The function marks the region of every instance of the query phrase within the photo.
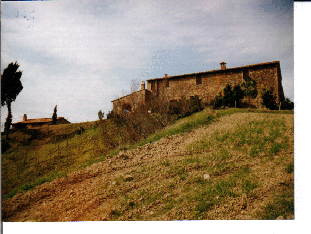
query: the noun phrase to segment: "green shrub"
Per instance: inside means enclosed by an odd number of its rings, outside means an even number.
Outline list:
[[[243,81],[241,85],[242,88],[245,96],[248,97],[248,104],[250,108],[250,99],[253,98],[253,99],[257,97],[257,93],[258,94],[256,81],[252,79],[248,76],[246,76]]]
[[[231,104],[234,104],[233,96],[233,92],[230,84],[227,84],[225,88],[223,90],[223,105],[225,106],[229,106],[229,107],[233,105]]]
[[[243,90],[242,90],[240,85],[235,85],[233,88],[232,94],[233,96],[233,101],[237,102],[236,103],[236,106],[239,107],[240,107],[240,100],[244,98],[245,94]]]
[[[233,107],[236,105],[238,108],[240,105],[240,100],[244,98],[245,94],[240,85],[236,85],[233,87],[232,88],[230,84],[227,84],[223,90],[223,91],[218,93],[215,97],[210,103],[212,106],[213,104],[214,109],[217,109],[224,106]]]
[[[274,94],[274,90],[272,86],[269,90],[264,90],[261,95],[262,101],[262,105],[263,105],[267,108],[271,110],[277,110],[276,95]]]
[[[203,106],[201,102],[201,99],[196,95],[191,97],[189,98],[191,99],[187,99],[184,97],[178,100],[173,100],[169,103],[168,110],[168,114],[170,115],[174,115],[178,116],[175,118],[178,119],[186,117],[192,115],[192,114],[200,111],[203,110]]]
[[[214,109],[218,109],[222,107],[223,105],[224,107],[223,98],[221,92],[217,94],[213,100],[211,100],[210,104],[212,105]]]
[[[288,98],[287,98],[282,102],[281,103],[281,109],[284,110],[293,110],[294,108],[294,103]]]

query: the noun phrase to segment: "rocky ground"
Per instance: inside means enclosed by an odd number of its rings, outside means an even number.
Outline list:
[[[65,177],[44,184],[24,193],[19,193],[12,198],[2,201],[2,213],[3,221],[66,221],[89,220],[93,221],[112,220],[166,220],[189,219],[256,219],[258,213],[272,200],[274,195],[282,192],[288,186],[293,184],[294,174],[284,171],[284,163],[292,161],[294,156],[294,142],[293,130],[285,132],[288,137],[289,146],[286,152],[282,151],[274,156],[273,160],[266,160],[262,157],[252,158],[244,158],[236,152],[226,163],[231,166],[214,173],[208,172],[207,167],[217,166],[212,160],[202,164],[202,160],[184,165],[185,159],[194,160],[194,156],[203,157],[205,152],[195,153],[188,146],[216,132],[233,132],[242,123],[257,120],[263,120],[267,114],[249,113],[238,113],[223,117],[209,125],[178,135],[165,137],[160,140],[133,150],[122,151],[115,157],[109,157],[100,163],[96,163],[86,168],[69,174]],[[193,193],[201,182],[207,179],[212,182],[218,180],[228,178],[231,172],[236,172],[247,164],[260,186],[256,190],[256,194],[252,195],[235,190],[239,196],[220,197],[221,201],[205,211],[199,217],[197,211],[199,197]],[[288,128],[293,128],[293,115],[275,115],[278,119],[283,118]],[[293,219],[293,215],[278,218]]]

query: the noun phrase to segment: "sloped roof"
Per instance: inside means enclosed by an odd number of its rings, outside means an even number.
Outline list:
[[[20,123],[28,124],[37,123],[49,123],[53,121],[53,119],[51,118],[39,118],[37,119],[28,119],[25,121],[17,122]],[[57,120],[64,119],[64,117],[57,117]],[[16,124],[18,123],[14,123],[12,124]]]
[[[149,90],[145,89],[143,90],[139,90],[127,95],[121,97],[113,100],[110,102],[113,102],[124,98],[130,96],[134,95],[140,92],[151,92]]]
[[[158,80],[176,78],[186,76],[196,75],[199,74],[216,73],[216,72],[218,73],[222,72],[221,73],[235,70],[247,68],[251,68],[255,67],[266,66],[273,64],[279,64],[279,61],[273,61],[271,62],[261,63],[249,65],[238,67],[222,69],[208,71],[196,73],[186,74],[171,76],[157,78],[149,79],[146,81]]]

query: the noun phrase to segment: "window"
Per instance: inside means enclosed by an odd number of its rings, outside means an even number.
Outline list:
[[[127,112],[131,112],[131,108],[132,109],[130,104],[126,103],[124,103],[122,107],[123,111]]]
[[[249,71],[247,70],[243,70],[243,78],[244,80],[248,78],[249,78]]]
[[[169,87],[169,81],[166,77],[165,82],[165,87]]]
[[[202,84],[202,80],[201,75],[196,75],[196,85]]]

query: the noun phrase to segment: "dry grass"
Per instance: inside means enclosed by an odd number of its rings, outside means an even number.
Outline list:
[[[293,213],[293,162],[294,158],[293,115],[285,114],[236,113],[221,118],[209,125],[175,135],[165,137],[134,149],[120,152],[116,157],[112,157],[81,170],[70,173],[66,176],[44,184],[25,193],[20,193],[12,198],[3,201],[3,221],[62,221],[85,220],[168,220],[213,219],[274,219],[280,216],[290,219],[294,218]]]

